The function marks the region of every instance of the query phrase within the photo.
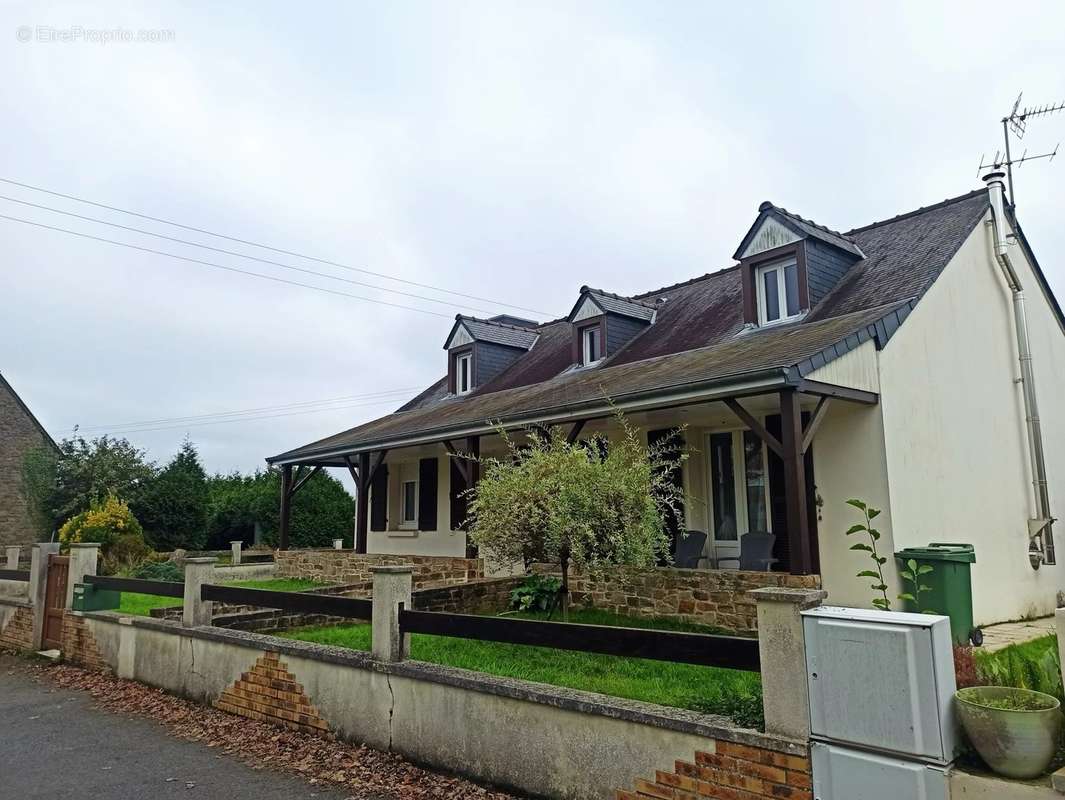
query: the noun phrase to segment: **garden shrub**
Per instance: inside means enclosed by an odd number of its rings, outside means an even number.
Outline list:
[[[546,611],[554,605],[561,585],[561,579],[555,576],[539,575],[534,574],[526,577],[523,582],[512,590],[510,594],[510,608],[519,611]]]
[[[62,547],[67,550],[72,543],[95,542],[100,544],[104,554],[108,555],[113,545],[119,537],[133,536],[143,538],[143,531],[140,524],[131,512],[126,504],[113,495],[108,495],[103,502],[94,502],[87,511],[74,515],[59,529],[59,540]]]
[[[102,556],[100,567],[101,574],[110,575],[128,572],[150,558],[153,552],[144,540],[142,535],[131,533],[118,536],[111,546],[109,552]]]
[[[141,564],[129,573],[130,577],[147,580],[177,582],[184,582],[184,571],[182,567],[173,561],[149,561]]]

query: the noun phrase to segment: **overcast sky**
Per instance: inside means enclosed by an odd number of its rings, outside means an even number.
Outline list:
[[[494,2],[202,4],[202,11],[177,4],[0,2],[0,177],[483,299],[470,300],[226,241],[0,182],[0,195],[436,299],[431,302],[274,267],[0,200],[1,214],[430,311],[437,316],[263,280],[0,219],[0,369],[56,439],[85,428],[268,407],[269,418],[217,424],[153,423],[127,436],[163,462],[191,435],[210,471],[251,470],[268,456],[389,412],[405,398],[366,395],[427,386],[447,370],[442,345],[456,311],[519,313],[543,319],[568,313],[582,283],[630,294],[723,268],[765,198],[841,231],[975,189],[979,160],[1002,146],[999,122],[1022,89],[1029,104],[1065,99],[1065,7],[1060,3],[868,3]],[[1036,162],[1016,174],[1020,220],[1057,294],[1065,297],[1064,163]],[[1025,143],[1034,154],[1065,138],[1065,114],[1031,123]],[[96,42],[94,30],[170,31],[161,42]],[[43,41],[79,26],[81,39]],[[335,398],[334,408],[296,404]]]

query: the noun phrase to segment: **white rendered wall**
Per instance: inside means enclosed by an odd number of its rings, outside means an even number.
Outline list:
[[[1018,371],[1010,293],[993,258],[987,226],[979,225],[880,355],[883,415],[895,545],[902,548],[937,541],[961,541],[975,544],[977,561],[973,568],[974,612],[977,625],[1054,612],[1056,591],[1061,588],[1062,567],[1030,568],[1027,553],[1027,519],[1034,513],[1021,388],[1015,381]],[[1038,387],[1044,422],[1052,508],[1059,518],[1065,506],[1065,406],[1059,399],[1065,395],[1065,339],[1017,245],[1010,252],[1026,290]],[[1058,536],[1065,545],[1065,526],[1059,526]]]

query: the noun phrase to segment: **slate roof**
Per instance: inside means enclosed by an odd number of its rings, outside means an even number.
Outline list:
[[[539,334],[535,327],[517,326],[494,320],[484,320],[464,315],[457,315],[455,325],[452,330],[460,325],[466,328],[472,337],[477,341],[483,341],[527,350],[535,344],[538,338]],[[449,333],[448,341],[452,338]]]
[[[772,209],[785,218],[806,235],[823,241],[860,257],[864,254],[852,238],[845,234],[840,233],[788,211],[767,201],[760,206],[760,210]]]
[[[522,416],[560,414],[611,399],[660,395],[687,386],[740,379],[769,372],[797,375],[831,360],[867,338],[877,337],[882,345],[936,279],[989,208],[986,191],[979,190],[842,234],[866,255],[800,322],[760,330],[744,331],[740,269],[733,267],[622,300],[656,308],[656,320],[600,368],[572,370],[572,325],[565,319],[540,324],[537,345],[488,383],[460,399],[448,395],[446,377],[439,380],[395,413],[268,459],[272,462],[313,457],[342,449],[366,449],[376,444],[483,425],[487,421],[519,420]]]
[[[570,319],[580,306],[585,297],[591,297],[594,301],[604,312],[612,313],[648,322],[654,320],[656,308],[654,303],[634,298],[625,297],[605,291],[584,286],[581,290],[581,296],[570,315]]]

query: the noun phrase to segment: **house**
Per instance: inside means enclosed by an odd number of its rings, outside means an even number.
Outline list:
[[[854,575],[870,566],[865,553],[850,550],[845,532],[858,518],[846,499],[861,498],[884,512],[877,520],[892,598],[901,589],[892,553],[904,547],[958,541],[975,544],[974,597],[977,624],[1051,612],[1064,579],[1054,549],[1054,523],[1065,497],[1065,318],[1005,197],[999,173],[978,190],[842,234],[765,202],[735,252],[736,265],[688,281],[630,297],[582,286],[567,318],[541,323],[503,315],[487,319],[458,316],[445,341],[447,374],[394,413],[268,459],[284,469],[283,530],[288,500],[306,468],[348,467],[359,484],[356,549],[366,552],[461,555],[467,552],[462,491],[477,480],[477,465],[450,454],[502,452],[494,427],[560,426],[573,438],[612,429],[608,398],[654,440],[680,424],[696,453],[683,467],[687,528],[707,532],[706,567],[739,551],[740,535],[751,530],[774,533],[776,569],[820,575],[832,603],[869,606],[871,581]]]
[[[40,538],[32,522],[22,488],[23,461],[27,453],[37,447],[46,446],[59,450],[56,443],[3,376],[0,374],[0,546],[33,543]]]

